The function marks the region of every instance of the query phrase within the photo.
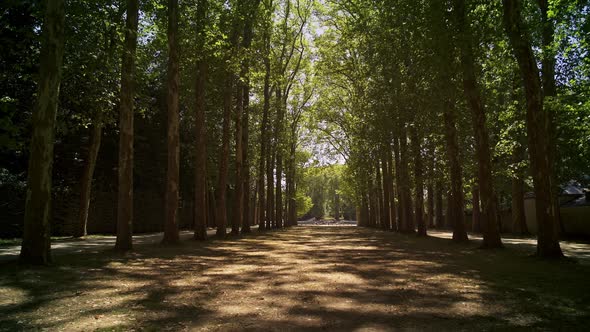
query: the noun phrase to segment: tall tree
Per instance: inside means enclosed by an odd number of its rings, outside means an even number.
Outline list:
[[[263,46],[263,60],[265,76],[264,76],[262,120],[260,124],[260,150],[258,175],[259,201],[259,231],[265,230],[270,223],[270,199],[269,195],[272,190],[267,189],[270,179],[264,177],[268,174],[267,170],[269,159],[268,153],[270,145],[268,132],[270,107],[270,101],[272,93],[270,84],[271,76],[270,46],[273,0],[264,0],[264,7],[265,16],[263,24],[263,34],[262,38]]]
[[[179,165],[180,149],[179,126],[179,91],[180,79],[179,58],[178,35],[178,21],[179,17],[178,8],[178,0],[168,0],[168,89],[167,94],[168,128],[167,136],[168,148],[166,190],[165,214],[166,216],[165,222],[163,243],[175,243],[179,241],[178,211],[179,195]]]
[[[207,203],[207,152],[206,148],[207,138],[206,115],[206,97],[207,57],[205,50],[206,26],[206,21],[208,6],[208,0],[199,0],[197,4],[197,49],[199,53],[197,55],[195,93],[195,179],[194,218],[194,239],[203,241],[207,239],[207,222],[209,209]]]
[[[435,49],[435,60],[438,68],[437,79],[439,90],[443,99],[441,102],[443,117],[446,152],[450,177],[450,192],[448,196],[448,209],[449,213],[446,217],[446,223],[451,225],[453,230],[453,240],[457,242],[463,242],[468,240],[465,224],[463,211],[464,203],[463,188],[462,167],[459,158],[459,149],[457,123],[457,111],[454,98],[454,92],[452,88],[449,84],[452,80],[452,74],[454,67],[454,60],[452,56],[452,41],[446,21],[446,11],[443,1],[436,1],[432,3],[433,14],[433,21],[431,33],[439,34],[433,37]]]
[[[226,236],[227,218],[227,199],[226,195],[227,191],[230,150],[230,136],[232,101],[235,77],[232,67],[230,65],[234,59],[235,53],[239,39],[240,23],[240,10],[242,7],[242,1],[238,1],[234,8],[232,8],[233,15],[228,14],[228,20],[233,21],[230,25],[230,38],[226,58],[226,67],[224,69],[223,106],[222,145],[219,153],[219,171],[218,184],[216,192],[216,220],[217,228],[216,235],[222,238]]]
[[[135,63],[136,57],[138,22],[139,0],[126,0],[126,20],[125,39],[121,75],[120,112],[119,128],[120,132],[119,137],[118,200],[116,249],[120,251],[126,251],[132,249],[133,198],[133,155],[134,151],[133,147],[134,133],[134,104],[136,67]]]
[[[74,237],[83,237],[87,235],[87,224],[90,205],[92,182],[92,180],[101,144],[103,127],[102,113],[98,112],[94,119],[91,131],[89,149],[87,159],[85,164],[81,181],[80,207],[79,216],[79,222],[74,234]]]
[[[504,25],[511,44],[513,52],[519,66],[526,99],[526,113],[527,133],[530,163],[533,177],[538,234],[537,255],[546,258],[563,257],[558,236],[558,224],[556,218],[556,212],[552,203],[551,162],[549,156],[550,152],[548,139],[550,118],[543,106],[543,101],[540,78],[536,60],[532,49],[530,33],[522,20],[522,5],[520,0],[503,0],[504,18]]]
[[[495,195],[493,185],[491,157],[489,138],[486,123],[486,112],[480,91],[477,85],[477,79],[474,56],[472,48],[472,39],[470,25],[466,8],[465,0],[456,0],[455,2],[460,39],[459,40],[459,47],[461,51],[461,65],[463,77],[463,88],[465,96],[472,113],[476,151],[478,166],[478,183],[481,200],[481,213],[483,236],[483,248],[498,248],[502,247],[497,217],[498,214],[495,202]]]
[[[50,234],[51,198],[53,156],[55,123],[61,78],[64,44],[65,5],[63,0],[47,0],[46,5],[42,37],[42,46],[40,56],[40,67],[37,102],[33,118],[33,129],[30,150],[23,238],[20,255],[20,260],[25,263],[40,264],[46,264],[51,261],[50,248]]]
[[[249,76],[251,57],[250,52],[253,36],[253,25],[261,0],[257,0],[250,3],[248,8],[247,15],[245,19],[244,30],[243,44],[246,54],[242,64],[242,79],[241,86],[243,98],[243,128],[242,132],[243,154],[242,188],[244,193],[244,203],[241,233],[250,233],[251,215],[250,171],[249,144],[250,118],[250,74]]]
[[[418,129],[415,125],[410,128],[410,132],[412,143],[412,148],[414,156],[414,171],[415,193],[415,218],[418,231],[418,236],[426,236],[427,234],[426,224],[424,218],[424,192],[423,169],[423,161],[421,147],[421,142],[422,140],[419,136]]]

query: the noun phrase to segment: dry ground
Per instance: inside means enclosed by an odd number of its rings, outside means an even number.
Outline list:
[[[439,237],[422,239],[412,236],[351,227],[321,227],[305,226],[288,230],[257,234],[238,239],[200,243],[186,240],[179,246],[167,247],[151,244],[139,245],[133,253],[123,256],[108,250],[91,253],[73,253],[59,256],[54,266],[42,268],[24,268],[8,262],[0,265],[0,331],[45,329],[70,331],[185,330],[223,331],[228,330],[353,330],[357,331],[406,330],[551,330],[582,330],[590,326],[590,266],[570,261],[541,261],[528,255],[529,251],[511,248],[495,251],[478,250],[476,243],[457,245]]]

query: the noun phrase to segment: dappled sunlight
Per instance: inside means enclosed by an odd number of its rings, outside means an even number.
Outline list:
[[[572,264],[543,271],[544,263],[532,260],[518,251],[491,254],[475,249],[475,245],[457,246],[438,238],[422,239],[411,236],[351,227],[298,227],[290,230],[256,234],[245,238],[203,243],[188,241],[177,247],[140,246],[135,252],[122,256],[110,251],[97,254],[63,256],[61,265],[39,270],[22,270],[14,267],[11,272],[1,274],[0,290],[3,300],[0,307],[5,314],[0,323],[22,329],[37,327],[76,330],[137,327],[150,328],[228,330],[258,329],[283,330],[317,329],[378,330],[397,328],[430,329],[436,326],[445,329],[461,329],[466,323],[476,323],[483,328],[552,326],[554,320],[574,326],[589,319],[587,298],[577,298],[570,288],[588,267]],[[542,295],[537,290],[554,281],[566,282],[553,291]],[[588,291],[588,286],[580,284],[580,290]],[[501,262],[504,267],[494,268]]]

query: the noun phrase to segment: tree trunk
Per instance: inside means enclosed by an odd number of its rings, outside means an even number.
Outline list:
[[[197,10],[197,29],[199,53],[199,59],[196,66],[195,99],[195,174],[194,223],[194,240],[203,241],[207,239],[207,233],[208,215],[210,211],[207,198],[208,194],[206,164],[207,166],[207,156],[206,145],[207,141],[206,114],[206,89],[207,67],[206,56],[204,51],[205,41],[205,34],[208,0],[199,0]]]
[[[436,183],[435,196],[435,224],[437,229],[441,229],[444,228],[443,204],[443,194],[442,181],[438,180]]]
[[[529,35],[522,23],[521,12],[521,4],[519,0],[503,0],[504,10],[504,24],[515,56],[519,65],[525,93],[527,112],[526,117],[530,164],[533,175],[534,190],[536,203],[536,215],[538,227],[538,238],[537,253],[540,257],[551,258],[564,256],[559,245],[558,228],[554,206],[552,202],[551,163],[549,156],[550,152],[548,140],[548,125],[550,118],[544,110],[540,79],[536,61],[532,49]]]
[[[541,62],[542,66],[542,83],[544,99],[553,100],[557,95],[557,90],[555,76],[555,65],[556,67],[555,51],[553,46],[555,29],[552,19],[548,16],[549,6],[548,0],[537,0],[541,12],[542,34],[542,43],[543,49]],[[560,191],[559,182],[557,171],[556,157],[557,139],[557,131],[555,119],[555,111],[552,107],[548,107],[545,111],[548,118],[547,122],[548,140],[548,155],[552,192],[551,199],[556,221],[560,228],[560,232],[564,232],[560,211],[559,198]]]
[[[525,189],[524,174],[518,168],[513,176],[511,190],[512,191],[511,200],[512,233],[520,235],[528,235],[529,233],[526,221],[524,201],[525,197]],[[523,145],[517,142],[512,152],[512,160],[514,164],[520,163],[525,157],[525,150]]]
[[[389,174],[390,206],[390,230],[397,230],[397,217],[395,199],[396,192],[395,187],[394,179],[395,179],[394,175],[397,171],[394,165],[392,148],[391,143],[386,147],[387,160],[389,167],[389,171],[388,176]]]
[[[90,142],[88,156],[85,163],[83,175],[81,181],[81,196],[78,228],[74,232],[74,237],[83,237],[87,235],[87,224],[91,198],[92,186],[92,182],[98,155],[100,149],[104,124],[103,121],[104,116],[103,112],[99,111],[95,113],[93,121],[93,128],[90,137]],[[106,67],[111,63],[109,61],[115,50],[116,36],[113,31],[109,31],[108,35],[104,37],[110,41],[106,43],[106,53],[102,60],[102,66]]]
[[[53,155],[55,128],[55,121],[57,112],[64,46],[64,34],[65,6],[63,0],[48,0],[46,4],[40,58],[40,69],[36,109],[33,115],[33,130],[30,148],[23,236],[20,258],[20,262],[34,264],[48,264],[51,260],[50,245],[50,234],[51,197]]]
[[[228,173],[229,169],[231,120],[232,102],[235,76],[230,67],[226,62],[225,75],[225,84],[223,92],[223,113],[222,136],[222,144],[219,157],[219,173],[217,190],[216,221],[217,228],[216,232],[216,236],[222,238],[226,237],[227,217],[227,197]],[[231,30],[230,43],[226,60],[228,63],[233,60],[235,51],[238,45],[240,23],[241,19],[239,10],[241,7],[241,1],[237,6],[236,12],[234,14],[232,26]],[[241,141],[241,134],[239,138]]]
[[[409,162],[409,157],[407,137],[407,128],[405,124],[402,129],[400,141],[400,159],[401,165],[400,170],[400,174],[402,186],[403,204],[402,208],[403,210],[404,218],[402,221],[402,226],[401,231],[411,233],[415,232],[414,216],[413,215],[411,191],[410,185]]]
[[[137,42],[138,16],[139,4],[139,0],[126,0],[127,7],[125,41],[123,56],[123,62],[121,72],[121,87],[120,120],[119,126],[120,130],[118,179],[119,186],[118,191],[118,211],[116,249],[120,251],[127,251],[132,249],[133,198],[133,164],[134,118],[135,74],[136,70],[135,65]]]
[[[417,132],[416,125],[413,125],[410,130],[414,159],[414,172],[415,194],[415,217],[418,230],[418,236],[427,236],[426,225],[424,219],[424,191],[423,168],[423,164],[421,152],[421,139]]]
[[[295,182],[296,168],[295,162],[296,146],[296,134],[293,129],[291,133],[292,141],[290,145],[289,163],[287,183],[288,195],[287,199],[289,203],[288,206],[288,226],[297,226],[297,218],[296,195],[296,186]]]
[[[227,216],[226,194],[228,177],[228,170],[230,147],[230,126],[233,76],[227,68],[225,82],[223,108],[222,145],[219,158],[219,179],[216,194],[216,227],[217,225],[216,236],[223,238],[226,236]]]
[[[457,133],[455,116],[455,111],[452,106],[448,105],[445,108],[444,118],[445,130],[445,136],[447,148],[447,157],[449,161],[450,171],[451,193],[450,191],[448,209],[451,215],[447,214],[448,219],[447,224],[450,224],[453,230],[453,240],[457,242],[463,242],[468,240],[464,221],[463,204],[463,189],[462,172],[459,157]]]
[[[433,228],[435,227],[434,220],[434,207],[435,197],[434,186],[432,180],[429,180],[427,187],[427,227],[429,228]]]
[[[267,225],[267,229],[272,229],[276,226],[275,215],[276,217],[276,212],[274,208],[274,189],[275,191],[274,182],[274,171],[275,155],[273,151],[273,143],[269,137],[269,152],[267,163]]]
[[[83,174],[81,181],[81,189],[80,204],[79,221],[77,229],[75,230],[74,237],[83,237],[87,235],[87,223],[89,211],[93,176],[101,144],[103,124],[102,119],[102,113],[98,112],[93,122],[92,131],[90,137],[90,143],[88,151],[88,155],[86,159]]]
[[[206,140],[207,136],[205,102],[207,67],[206,61],[202,58],[197,65],[197,72],[195,100],[195,108],[196,112],[195,121],[195,192],[194,215],[195,220],[194,239],[202,241],[207,239],[208,210],[209,211],[207,200],[207,174],[206,167],[207,161]]]
[[[471,44],[472,40],[470,26],[465,8],[465,0],[456,0],[456,6],[460,38],[461,60],[462,65],[464,93],[472,113],[476,150],[476,154],[478,162],[478,183],[481,196],[481,216],[483,228],[483,248],[498,248],[502,247],[502,243],[498,227],[497,212],[497,207],[494,199],[495,195],[493,186],[491,156],[489,140],[486,123],[486,113],[480,92],[477,85],[477,81],[473,51]]]
[[[376,183],[375,187],[377,198],[377,207],[379,216],[377,219],[378,226],[383,229],[385,220],[384,219],[385,210],[383,190],[384,185],[383,184],[383,179],[382,175],[380,162],[379,158],[375,158]],[[378,151],[375,152],[378,153]]]
[[[233,236],[238,235],[244,218],[244,196],[243,187],[244,185],[242,176],[243,170],[243,147],[242,145],[243,141],[242,121],[244,104],[243,83],[238,82],[237,97],[237,104],[235,110],[235,139],[236,143],[235,150],[236,157],[235,168],[235,196],[233,202],[232,228],[231,233]]]
[[[394,229],[400,232],[404,230],[405,220],[406,216],[404,211],[405,201],[403,193],[403,186],[401,176],[401,169],[400,146],[400,140],[398,136],[394,136],[394,155],[396,172],[395,173],[395,178],[397,190],[398,206],[397,204],[398,211],[397,216],[398,216]]]
[[[177,243],[179,239],[178,212],[179,198],[179,163],[180,149],[179,126],[179,95],[180,75],[179,68],[178,31],[178,0],[168,0],[168,50],[169,54],[168,65],[168,92],[167,97],[168,119],[168,128],[167,139],[168,147],[167,170],[165,213],[166,217],[164,231],[163,243]]]
[[[452,41],[450,34],[451,29],[445,20],[445,9],[444,2],[438,1],[434,1],[431,8],[433,13],[432,32],[439,34],[434,36],[436,57],[439,63],[437,75],[438,87],[442,101],[444,129],[444,134],[448,164],[450,175],[450,191],[448,197],[448,203],[447,210],[451,215],[447,212],[445,224],[451,224],[453,229],[453,240],[457,242],[463,242],[468,240],[464,222],[462,182],[462,172],[461,165],[459,161],[459,153],[456,122],[456,112],[453,97],[453,92],[449,87],[449,83],[452,79],[452,74],[455,70],[454,65]]]
[[[365,190],[364,189],[362,194],[361,201],[361,207],[359,225],[365,227],[369,226],[369,205],[367,197],[368,196]]]
[[[381,155],[381,159],[383,167],[383,192],[384,200],[383,219],[384,221],[382,226],[384,230],[391,230],[391,200],[392,195],[391,191],[392,187],[391,170],[388,161],[387,149],[390,149],[389,144],[386,144],[384,148],[382,148]]]
[[[261,139],[260,156],[258,176],[259,198],[259,231],[263,231],[268,223],[269,217],[269,212],[266,199],[265,173],[267,175],[268,152],[267,154],[268,137],[267,139],[270,106],[270,61],[268,53],[267,53],[264,60],[265,68],[263,112],[261,126]],[[268,42],[268,33],[265,31],[265,43]]]
[[[476,186],[474,186],[472,192],[472,198],[473,204],[472,202],[473,207],[472,214],[472,231],[476,233],[482,232],[481,231],[481,220],[480,205],[480,201],[479,188]]]
[[[520,235],[528,235],[529,233],[528,228],[526,222],[524,202],[524,180],[520,177],[514,177],[512,180],[512,215],[513,233]]]
[[[249,74],[250,68],[250,58],[247,56],[244,60],[242,69],[244,81],[243,84],[243,136],[242,140],[243,148],[243,155],[242,188],[244,191],[243,197],[244,201],[244,216],[242,222],[242,227],[241,232],[244,234],[251,232],[252,212],[254,217],[256,216],[255,209],[252,209],[256,202],[256,190],[251,196],[250,186],[251,178],[249,152],[249,138],[250,100],[250,78]],[[257,0],[250,3],[253,7],[249,7],[244,27],[244,49],[249,50],[251,46],[253,35],[253,30],[252,26],[261,0]],[[252,197],[254,201],[253,206],[251,201]]]
[[[243,209],[244,211],[244,215],[241,226],[241,232],[244,234],[251,232],[250,225],[251,227],[251,200],[250,181],[251,177],[250,172],[249,149],[249,128],[250,106],[250,101],[249,97],[250,91],[250,81],[248,77],[246,77],[243,88],[243,101],[244,105],[243,124],[243,136],[242,140],[243,146],[243,158],[242,184],[244,205]]]
[[[275,203],[275,207],[276,211],[275,214],[276,228],[283,228],[283,208],[282,185],[283,161],[283,150],[284,120],[287,103],[286,96],[283,96],[281,90],[277,88],[277,96],[276,94],[278,111],[275,121],[275,131],[274,135],[276,162],[276,171]]]

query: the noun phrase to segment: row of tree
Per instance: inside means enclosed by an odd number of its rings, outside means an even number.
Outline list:
[[[44,13],[43,23],[33,21],[27,28],[41,30],[37,105],[32,108],[31,140],[28,158],[27,189],[21,261],[43,264],[50,261],[51,210],[54,154],[54,145],[60,146],[60,137],[89,137],[87,146],[78,146],[75,159],[82,160],[79,218],[76,236],[85,236],[97,163],[101,155],[112,154],[112,150],[100,153],[102,140],[118,136],[118,164],[104,166],[116,169],[117,214],[116,249],[123,251],[132,249],[134,190],[138,185],[133,179],[146,170],[157,172],[148,161],[138,165],[134,158],[138,130],[151,126],[166,134],[155,138],[166,142],[166,169],[164,189],[164,243],[173,243],[179,240],[179,207],[182,201],[193,200],[194,239],[206,240],[208,226],[216,227],[218,236],[225,237],[228,225],[234,235],[250,232],[250,225],[258,223],[261,230],[295,225],[297,216],[297,168],[303,161],[295,159],[299,145],[299,124],[310,103],[311,94],[310,51],[307,31],[314,4],[312,0],[238,0],[221,3],[205,0],[184,1],[170,0],[165,5],[152,1],[127,0],[123,1],[106,0],[96,2],[49,0],[43,8],[10,6],[6,12]],[[156,122],[165,114],[165,132]],[[192,170],[190,175],[182,174],[183,164]],[[69,132],[59,130],[70,125]],[[140,120],[140,129],[133,125]],[[83,124],[76,128],[75,121]]]
[[[347,159],[351,181],[355,183],[361,225],[426,235],[428,226],[452,227],[454,241],[468,241],[464,212],[466,190],[474,193],[470,201],[475,217],[474,230],[483,232],[483,248],[502,247],[499,222],[500,198],[507,195],[512,202],[513,231],[525,233],[524,194],[529,183],[535,196],[538,234],[537,254],[542,257],[561,257],[558,194],[558,184],[588,173],[588,60],[582,55],[588,53],[587,19],[588,1],[531,1],[509,0],[498,2],[460,0],[424,1],[387,0],[369,2],[353,1],[333,1],[322,14],[326,29],[318,38],[320,57],[318,69],[321,80],[318,116],[325,139]]]

